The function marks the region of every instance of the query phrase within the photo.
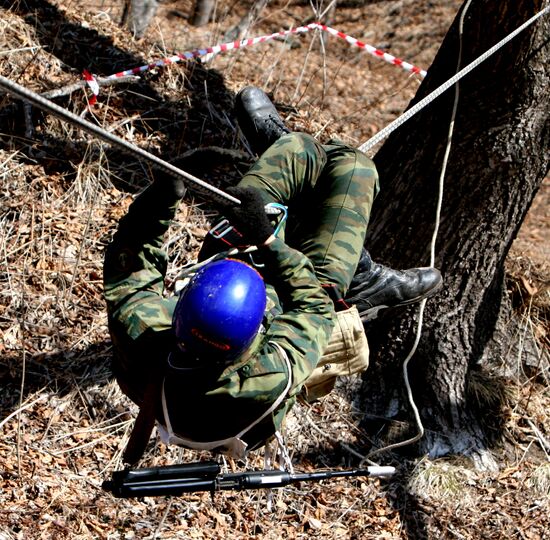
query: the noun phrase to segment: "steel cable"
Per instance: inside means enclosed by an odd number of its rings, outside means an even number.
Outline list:
[[[178,178],[183,178],[195,187],[203,196],[208,195],[240,205],[240,200],[165,161],[157,156],[121,138],[61,107],[55,103],[32,91],[0,75],[0,87],[10,94],[36,106],[41,109],[71,123],[86,132],[130,154],[150,162],[158,168]]]

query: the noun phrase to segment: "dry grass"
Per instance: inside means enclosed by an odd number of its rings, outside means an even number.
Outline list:
[[[0,378],[3,387],[0,402],[0,540],[51,538],[59,539],[206,538],[452,538],[544,538],[548,525],[549,394],[539,378],[517,380],[518,397],[506,425],[510,445],[499,473],[478,473],[453,460],[409,462],[389,454],[384,462],[401,466],[401,473],[393,482],[338,480],[289,488],[272,493],[191,494],[177,499],[114,500],[99,487],[112,470],[122,467],[121,456],[136,410],[113,382],[109,367],[110,347],[101,287],[103,250],[135,192],[146,184],[149,171],[57,120],[34,113],[27,124],[10,103],[0,114],[0,286]],[[361,143],[394,118],[414,93],[419,82],[335,41],[324,56],[317,40],[309,53],[309,37],[288,46],[277,42],[215,59],[209,67],[223,72],[223,80],[199,66],[183,65],[149,74],[141,85],[103,89],[99,103],[86,117],[151,151],[173,157],[187,155],[187,163],[203,173],[206,179],[222,186],[236,179],[250,158],[238,135],[229,107],[232,91],[249,83],[264,85],[274,93],[292,127],[303,127],[323,140],[336,134],[352,144]],[[351,400],[356,380],[342,381],[337,391],[312,407],[298,406],[287,422],[287,443],[297,470],[356,465],[371,442],[357,426],[360,417]],[[419,3],[409,0],[344,10],[333,25],[376,45],[389,41],[393,53],[427,67],[459,2],[434,1],[428,21]],[[116,27],[119,4],[67,2],[66,20],[114,38],[105,52],[144,60],[220,41],[222,28],[239,19],[239,8],[221,23],[198,31],[179,19],[169,18],[170,27],[156,26],[138,43]],[[41,24],[31,25],[22,15],[0,8],[0,72],[41,93],[79,80],[79,71],[52,53]],[[167,240],[170,257],[168,282],[172,282],[182,264],[195,256],[213,214],[206,203],[187,197]],[[530,293],[527,330],[547,340],[548,305],[533,299],[547,287],[548,272],[524,249],[521,269],[510,275]],[[311,13],[309,6],[289,6],[277,4],[255,28],[253,35],[279,30],[281,26],[304,21]],[[205,457],[193,452],[167,448],[154,441],[141,464],[157,465]],[[78,114],[87,110],[82,90],[58,101]],[[395,9],[411,26],[412,41],[398,37]],[[263,467],[262,452],[251,455],[248,467]],[[195,147],[210,147],[211,153],[193,161]],[[360,20],[376,18],[378,24],[365,26]],[[474,389],[479,393],[488,388],[480,384]],[[238,149],[233,155],[218,149]]]
[[[422,459],[416,466],[408,483],[408,488],[411,494],[433,500],[439,501],[445,505],[466,507],[472,505],[473,499],[470,486],[475,485],[476,475],[472,470],[471,464],[464,460],[454,461],[449,459],[439,460]]]

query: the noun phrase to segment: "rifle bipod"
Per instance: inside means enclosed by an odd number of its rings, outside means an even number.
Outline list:
[[[104,490],[111,492],[115,497],[120,498],[167,496],[178,496],[184,493],[207,491],[212,492],[226,490],[240,491],[244,490],[282,487],[304,481],[316,481],[339,477],[389,477],[395,473],[395,468],[390,466],[372,466],[347,470],[338,470],[316,471],[308,473],[291,473],[280,470],[261,470],[227,474],[221,473],[221,467],[217,462],[209,461],[184,464],[131,470],[127,469],[114,472],[111,480],[105,481],[102,486]]]

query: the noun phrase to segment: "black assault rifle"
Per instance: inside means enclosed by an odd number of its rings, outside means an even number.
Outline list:
[[[339,470],[317,471],[309,473],[290,473],[280,470],[268,470],[248,471],[237,473],[221,474],[221,468],[218,462],[206,461],[171,466],[115,471],[111,480],[105,481],[102,486],[104,490],[111,492],[116,497],[121,498],[165,496],[178,496],[184,493],[204,491],[240,490],[282,487],[304,481],[316,481],[338,477],[387,477],[394,474],[396,468],[388,466],[376,466],[347,470]]]

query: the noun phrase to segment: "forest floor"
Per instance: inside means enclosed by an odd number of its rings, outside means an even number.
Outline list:
[[[516,397],[508,412],[501,445],[493,450],[500,469],[480,472],[462,458],[409,460],[392,453],[383,455],[379,464],[397,466],[397,474],[389,480],[339,479],[284,488],[271,492],[195,493],[176,498],[116,499],[101,489],[101,483],[122,466],[121,455],[137,410],[120,391],[109,372],[111,349],[102,292],[102,262],[105,247],[136,191],[147,183],[149,169],[58,120],[21,105],[0,92],[0,434],[0,540],[69,539],[259,539],[302,538],[351,539],[452,539],[550,538],[550,398],[548,369],[521,363],[509,383]],[[187,170],[222,188],[235,182],[253,159],[237,130],[232,107],[235,92],[250,83],[268,90],[289,125],[326,140],[334,136],[358,147],[404,111],[420,84],[420,78],[353,47],[339,38],[311,32],[285,40],[276,39],[219,55],[203,63],[195,60],[150,70],[137,82],[102,87],[96,105],[87,108],[88,88],[56,96],[56,103],[167,159],[184,156]],[[190,27],[191,1],[163,2],[146,36],[138,41],[118,26],[123,3],[110,0],[0,0],[0,73],[39,93],[57,91],[81,80],[84,68],[101,77],[182,52],[219,44],[250,5],[219,1],[215,22],[201,28]],[[456,0],[399,0],[368,2],[340,2],[330,26],[427,70],[462,2]],[[297,405],[287,424],[287,442],[296,471],[357,466],[368,436],[358,426],[358,413],[349,397],[358,382],[350,379],[314,406]],[[547,360],[550,328],[550,181],[545,180],[508,258],[508,282],[526,333],[534,333],[540,345],[539,357]],[[170,285],[182,263],[195,256],[214,213],[207,203],[188,196],[168,237]],[[318,19],[309,3],[275,1],[256,20],[246,36],[263,36]],[[140,465],[150,466],[204,459],[205,455],[163,446],[155,437]],[[247,467],[263,468],[263,452],[252,453]],[[243,464],[229,461],[228,468],[242,471]]]

